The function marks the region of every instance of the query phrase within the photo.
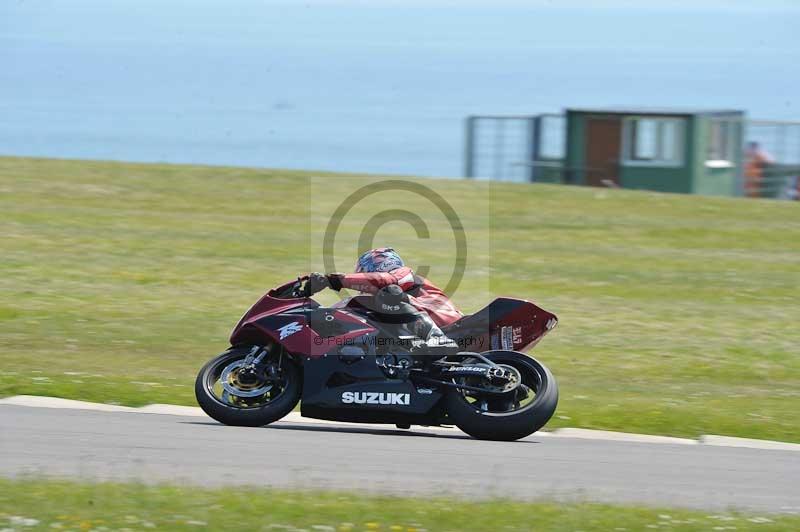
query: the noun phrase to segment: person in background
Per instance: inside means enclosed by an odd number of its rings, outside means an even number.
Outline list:
[[[774,163],[774,159],[764,150],[760,146],[758,142],[752,141],[747,144],[745,152],[744,183],[744,191],[747,197],[761,197],[764,184],[764,172],[766,167],[770,164]]]

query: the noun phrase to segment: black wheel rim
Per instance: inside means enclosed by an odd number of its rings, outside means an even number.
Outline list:
[[[511,392],[501,393],[478,392],[470,390],[459,390],[459,393],[464,401],[477,410],[489,414],[508,414],[526,409],[535,402],[537,395],[542,388],[544,378],[537,368],[531,365],[518,363],[511,361],[496,361],[499,365],[511,366],[519,372],[521,380],[520,385]],[[455,383],[473,387],[480,387],[484,384],[479,377],[461,377],[454,379]]]

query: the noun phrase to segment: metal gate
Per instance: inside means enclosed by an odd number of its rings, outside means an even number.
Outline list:
[[[565,123],[564,116],[560,114],[541,114],[528,116],[470,116],[466,121],[464,167],[464,177],[523,182],[529,182],[541,180],[552,181],[547,174],[549,168],[557,168],[559,176],[565,149]]]

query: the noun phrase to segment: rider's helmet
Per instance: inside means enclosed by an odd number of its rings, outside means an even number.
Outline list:
[[[404,266],[404,262],[394,249],[389,247],[383,247],[370,250],[362,254],[356,262],[355,273],[373,272],[388,272]]]

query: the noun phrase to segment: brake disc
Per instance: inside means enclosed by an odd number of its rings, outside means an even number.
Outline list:
[[[521,372],[512,366],[503,364],[498,364],[496,368],[492,368],[489,372],[489,384],[482,386],[488,391],[495,393],[508,393],[517,389],[522,382]],[[507,379],[506,383],[498,385],[493,382],[493,379]]]
[[[238,373],[244,364],[241,359],[230,364],[224,368],[220,376],[220,384],[227,393],[234,396],[242,398],[249,398],[262,396],[272,389],[273,384],[263,379],[252,384],[241,383],[238,379]]]

